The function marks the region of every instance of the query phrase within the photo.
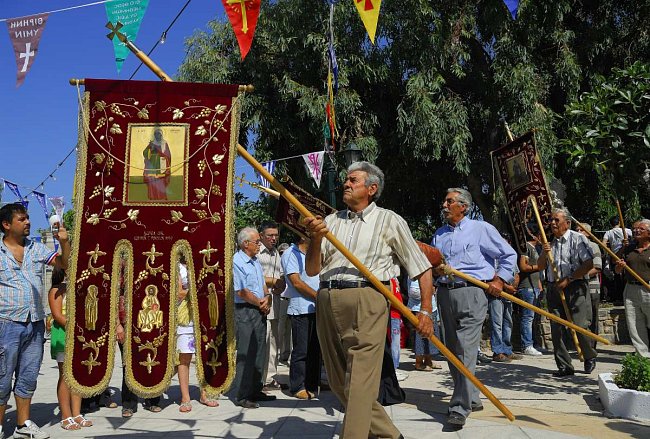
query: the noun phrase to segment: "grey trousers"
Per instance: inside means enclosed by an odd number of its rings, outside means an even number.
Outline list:
[[[262,375],[266,360],[266,319],[256,307],[243,307],[236,305],[235,312],[237,356],[236,361],[236,373],[233,385],[237,401],[250,399],[262,390]]]
[[[570,283],[564,291],[566,301],[572,316],[572,320],[576,325],[588,330],[592,320],[592,312],[590,292],[586,281],[579,280]],[[571,357],[564,342],[564,335],[569,329],[562,325],[551,321],[551,332],[556,364],[559,370],[574,370],[572,363]],[[549,283],[549,291],[547,297],[549,312],[567,320],[560,298],[559,292],[555,287],[553,283]],[[589,360],[597,357],[597,352],[589,338],[577,332],[577,338],[585,360]]]
[[[469,286],[450,290],[445,287],[438,287],[437,298],[444,329],[446,345],[474,375],[481,336],[482,326],[488,310],[488,302],[485,291],[477,287]],[[481,404],[479,390],[450,363],[449,364],[454,385],[454,389],[449,405],[449,411],[458,413],[466,417],[471,413],[471,405]]]

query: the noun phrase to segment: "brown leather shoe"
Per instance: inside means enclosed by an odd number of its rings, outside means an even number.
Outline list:
[[[500,354],[494,354],[493,357],[493,361],[495,362],[508,363],[512,361],[508,356],[502,353],[498,353]]]

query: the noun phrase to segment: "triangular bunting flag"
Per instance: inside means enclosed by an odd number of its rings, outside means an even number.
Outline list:
[[[106,3],[105,6],[108,21],[116,25],[118,21],[123,25],[120,29],[121,33],[127,36],[129,41],[135,41],[143,18],[148,6],[149,0],[125,0],[121,1],[111,1]],[[113,43],[117,70],[119,75],[124,62],[130,51],[118,38],[113,38]]]
[[[314,180],[318,188],[320,188],[320,184],[322,173],[324,157],[324,150],[319,152],[309,153],[302,156],[306,164],[308,169],[311,176]]]
[[[42,208],[45,214],[46,219],[49,219],[48,208],[47,210],[46,201],[46,195],[43,193],[35,191],[32,191],[32,196],[36,198],[39,204]]]
[[[7,180],[4,180],[5,184],[5,186],[9,189],[15,194],[19,201],[20,201],[24,200],[20,192],[18,185],[14,183]]]
[[[261,4],[261,0],[222,0],[223,5],[236,36],[240,49],[241,59],[243,60],[250,50],[260,11]]]
[[[63,196],[60,196],[56,197],[50,197],[49,200],[59,218],[63,218],[64,208],[65,210],[65,203],[64,198]]]
[[[519,0],[503,0],[506,5],[514,20],[516,20],[518,12]]]
[[[8,19],[6,22],[11,40],[14,50],[17,69],[17,78],[16,87],[19,87],[24,82],[25,78],[33,63],[38,52],[38,46],[45,26],[48,18],[48,14],[38,14],[30,16]]]
[[[353,0],[368,34],[372,43],[374,44],[375,36],[378,20],[381,3],[381,0]]]

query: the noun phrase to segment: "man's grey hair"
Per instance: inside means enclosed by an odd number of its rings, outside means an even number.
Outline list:
[[[384,174],[380,168],[375,165],[365,161],[361,161],[352,163],[347,169],[348,174],[355,171],[361,171],[365,172],[368,176],[365,181],[365,186],[368,187],[372,184],[377,184],[377,191],[373,197],[373,201],[379,199],[384,187]]]
[[[246,227],[242,229],[238,232],[237,239],[237,243],[239,247],[239,248],[243,248],[243,245],[245,241],[250,241],[253,235],[259,232],[254,228],[250,227]]]
[[[552,209],[552,215],[557,213],[561,213],[568,222],[572,222],[572,217],[567,207],[557,207]]]
[[[578,227],[587,231],[587,232],[591,232],[592,228],[590,224],[586,223],[580,223]]]
[[[650,229],[650,219],[649,219],[644,218],[638,221],[637,222],[637,223],[645,225],[648,229],[649,231]]]
[[[472,203],[472,197],[470,193],[466,189],[460,188],[447,188],[447,194],[452,193],[458,193],[456,200],[459,203],[466,206],[466,211],[470,210]]]

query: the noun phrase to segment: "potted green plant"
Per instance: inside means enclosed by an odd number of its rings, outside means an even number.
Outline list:
[[[618,374],[604,373],[599,375],[599,395],[608,415],[630,419],[650,419],[650,359],[636,354],[628,354],[622,359],[622,371]]]

